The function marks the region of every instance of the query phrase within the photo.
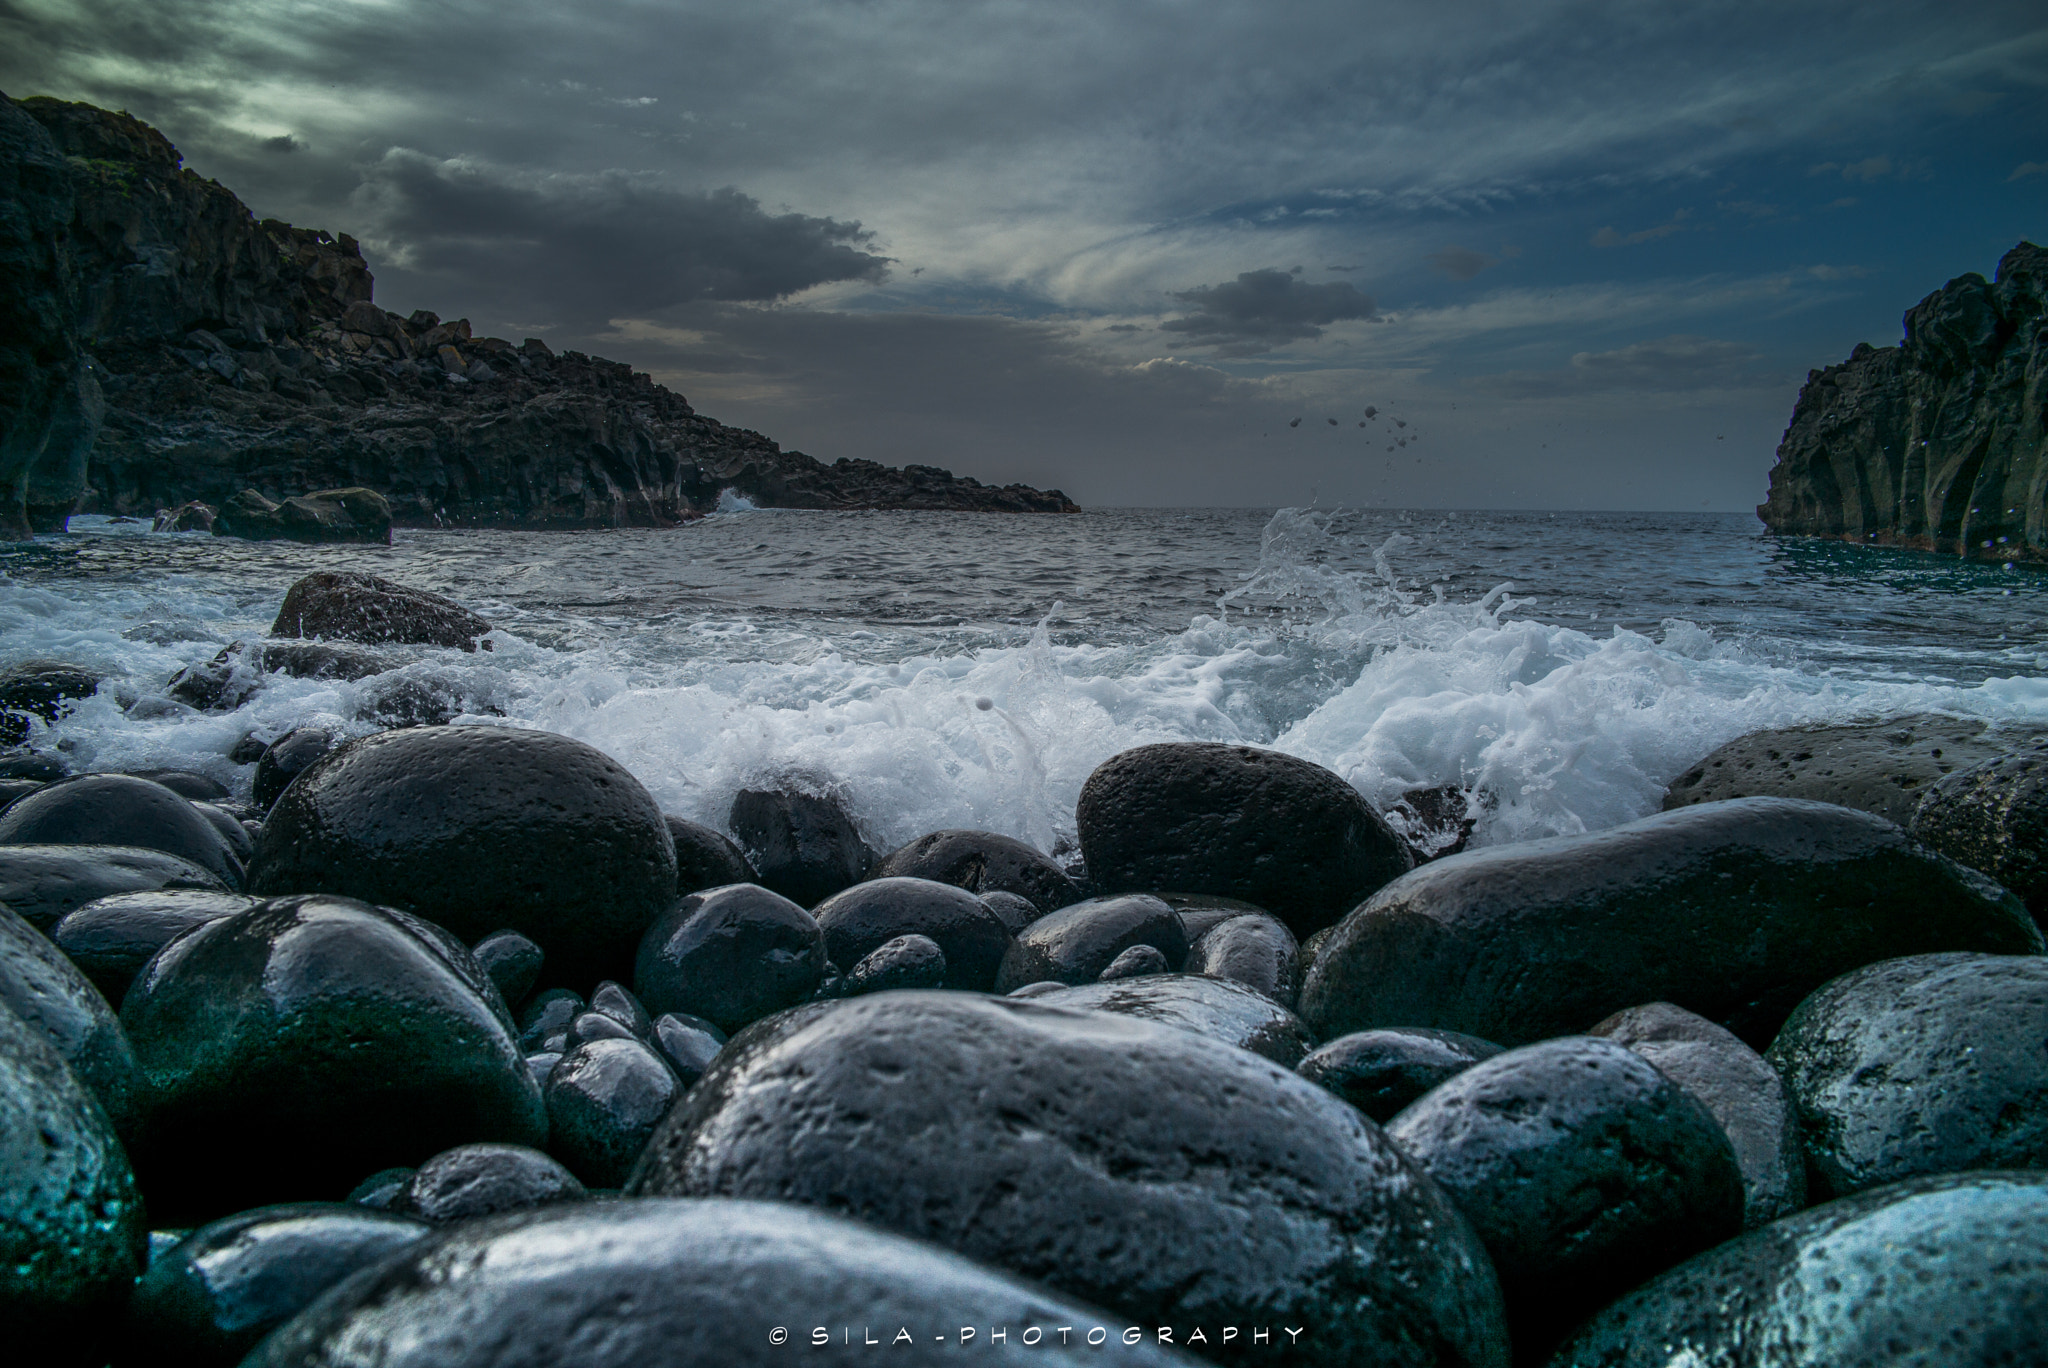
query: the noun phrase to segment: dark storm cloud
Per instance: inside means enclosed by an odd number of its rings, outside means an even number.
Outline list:
[[[1429,255],[1428,261],[1434,268],[1458,282],[1469,281],[1487,269],[1499,264],[1500,259],[1482,252],[1459,246],[1450,246]]]
[[[1782,382],[1762,370],[1763,358],[1754,348],[1735,342],[1691,335],[1676,334],[1607,351],[1574,353],[1568,367],[1551,371],[1512,371],[1473,379],[1471,387],[1507,398],[1536,399],[1624,392],[1668,392],[1758,387]]]
[[[627,312],[642,314],[697,300],[768,301],[828,282],[882,279],[888,260],[861,249],[872,240],[859,224],[792,213],[770,214],[753,198],[731,187],[705,193],[680,191],[625,173],[530,175],[465,160],[440,161],[397,148],[372,167],[355,199],[368,218],[364,232],[416,287],[431,285],[463,298],[489,298],[501,314],[589,323]]]
[[[1162,322],[1161,330],[1184,335],[1192,345],[1225,347],[1237,355],[1266,350],[1285,342],[1319,338],[1325,326],[1339,321],[1369,318],[1375,314],[1375,301],[1348,282],[1304,283],[1296,273],[1267,269],[1241,273],[1232,281],[1175,293],[1174,297],[1191,306],[1192,313]]]

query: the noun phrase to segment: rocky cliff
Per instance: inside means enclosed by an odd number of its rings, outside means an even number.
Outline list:
[[[390,314],[372,303],[372,279],[354,239],[255,218],[228,189],[195,175],[164,136],[138,120],[85,105],[0,96],[0,536],[55,529],[74,510],[144,515],[194,499],[218,504],[251,487],[275,501],[312,489],[369,486],[387,495],[397,524],[559,528],[672,525],[703,513],[728,489],[762,507],[1074,511],[1063,494],[1016,485],[996,488],[931,467],[842,460],[830,465],[696,413],[683,398],[619,362],[473,334],[467,321]]]
[[[1811,372],[1795,406],[1759,516],[1774,531],[1936,551],[2003,561],[2048,562],[2048,304],[2048,251],[2023,241],[2002,258],[1993,283],[1974,273],[1954,279],[1905,314],[1903,344],[1880,349],[1860,344],[1845,363]]]

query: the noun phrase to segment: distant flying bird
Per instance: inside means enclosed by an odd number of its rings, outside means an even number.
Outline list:
[[[1330,426],[1338,426],[1338,420],[1333,417],[1325,419]]]
[[[1288,426],[1291,428],[1298,428],[1302,420],[1299,416],[1289,422]]]

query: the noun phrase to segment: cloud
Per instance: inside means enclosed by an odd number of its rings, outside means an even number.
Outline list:
[[[1857,265],[1838,266],[1824,263],[1808,267],[1808,274],[1817,279],[1828,281],[1865,278],[1871,274],[1868,268]]]
[[[301,150],[304,145],[298,141],[290,134],[284,134],[263,140],[262,145],[265,150],[274,152],[289,153]]]
[[[1742,214],[1754,219],[1766,219],[1778,216],[1780,212],[1778,206],[1757,201],[1740,200],[1720,203],[1716,206],[1725,212]]]
[[[2030,161],[2019,164],[2006,179],[2008,184],[2034,175],[2048,174],[2048,161]]]
[[[1431,253],[1427,259],[1433,267],[1455,280],[1462,282],[1471,280],[1486,269],[1499,264],[1500,259],[1475,250],[1457,246],[1450,246]]]
[[[1606,351],[1575,353],[1567,368],[1549,371],[1520,370],[1473,378],[1471,387],[1507,398],[1536,399],[1618,392],[1663,392],[1754,387],[1773,383],[1773,378],[1760,372],[1761,354],[1741,343],[1685,334],[1675,334]]]
[[[1691,210],[1682,208],[1674,212],[1671,220],[1653,227],[1626,234],[1619,233],[1611,226],[1603,227],[1594,233],[1589,240],[1591,245],[1600,248],[1635,245],[1664,238],[1681,231],[1685,220],[1691,217]]]
[[[1232,281],[1175,293],[1174,297],[1192,307],[1190,314],[1162,322],[1160,330],[1185,335],[1192,345],[1225,347],[1225,354],[1252,355],[1285,342],[1320,338],[1325,326],[1339,321],[1370,318],[1376,313],[1375,300],[1346,281],[1305,284],[1296,273],[1267,269],[1241,273]]]
[[[1845,163],[1831,161],[1819,163],[1808,168],[1807,176],[1812,177],[1838,174],[1842,180],[1867,184],[1890,178],[1902,180],[1925,179],[1929,171],[1923,160],[1895,162],[1889,154],[1878,154],[1861,160]]]

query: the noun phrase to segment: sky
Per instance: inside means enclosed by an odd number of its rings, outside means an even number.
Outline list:
[[[386,308],[467,317],[478,334],[532,337],[633,363],[714,416],[820,457],[934,464],[987,481],[1057,486],[1084,505],[1749,510],[1765,498],[1775,450],[1807,370],[1898,340],[1902,312],[1955,275],[1984,273],[2018,240],[2048,241],[2048,10],[2032,3],[1458,0],[1452,3],[968,0],[0,0],[0,89],[121,107],[165,131],[195,170],[231,187],[258,213],[359,238]]]

